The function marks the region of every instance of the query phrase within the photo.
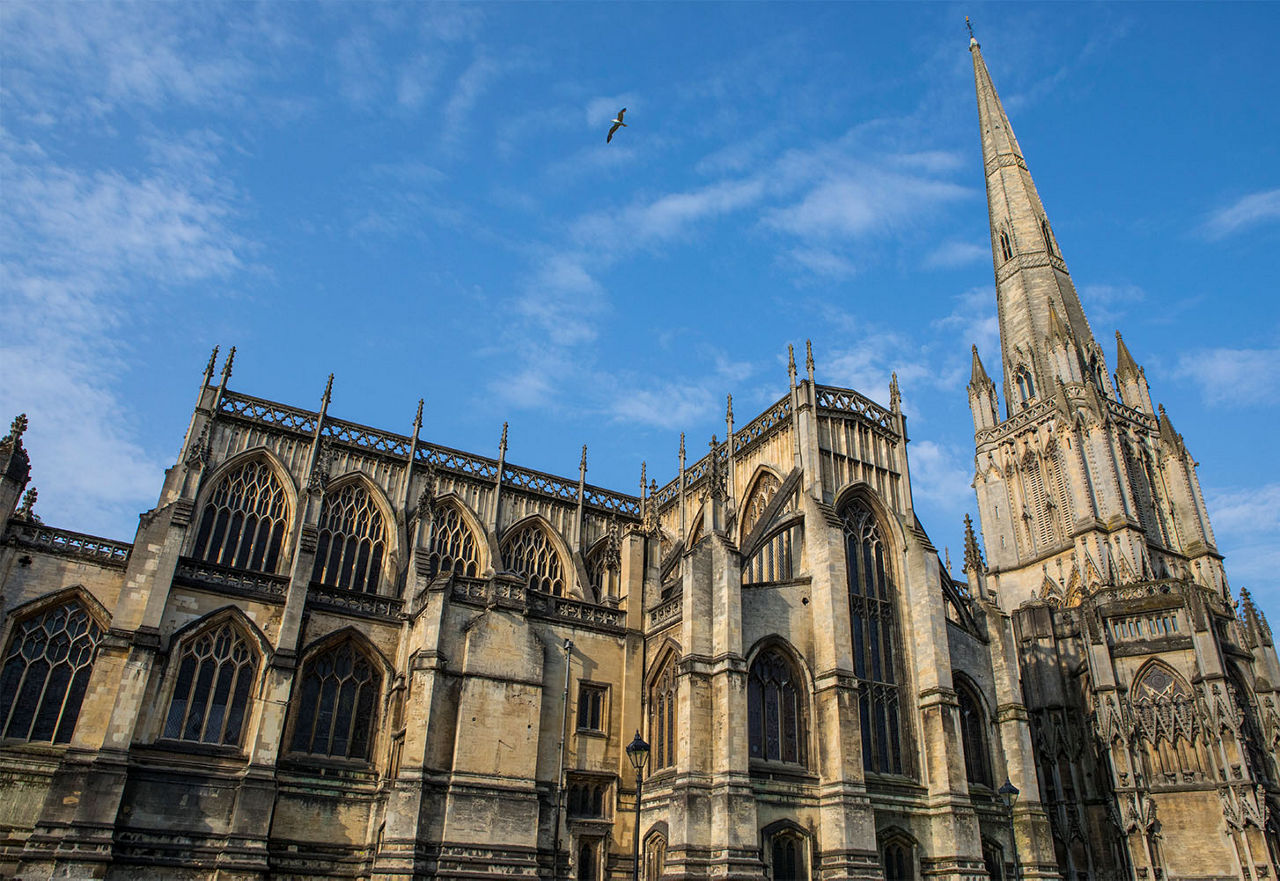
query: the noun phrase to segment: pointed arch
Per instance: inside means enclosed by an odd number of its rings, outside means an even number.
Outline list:
[[[619,592],[620,559],[615,537],[606,532],[583,555],[583,563],[587,577],[588,597],[598,603],[607,597],[617,597]]]
[[[900,827],[893,826],[882,830],[878,835],[878,848],[883,869],[885,881],[909,881],[917,877],[915,862],[918,843],[914,836]]]
[[[262,661],[269,647],[265,637],[240,609],[230,605],[198,619],[174,634],[170,699],[161,736],[165,739],[233,746],[241,745]]]
[[[490,547],[485,528],[476,514],[457,493],[451,492],[435,499],[428,550],[431,574],[451,573],[463,577],[478,577],[493,568]]]
[[[9,636],[0,665],[0,737],[30,742],[67,743],[71,741],[96,658],[96,651],[110,619],[102,605],[83,588],[75,586],[37,599],[14,609],[10,616]]]
[[[377,730],[377,719],[383,685],[392,669],[389,662],[364,634],[352,627],[346,627],[317,639],[304,651],[287,742],[294,753],[366,762],[370,759]]]
[[[288,562],[287,536],[297,507],[297,489],[292,477],[274,453],[265,447],[257,447],[230,458],[205,478],[197,498],[197,528],[193,531],[188,556],[207,563],[274,574],[280,572]]]
[[[874,504],[875,496],[862,490],[843,494],[839,515],[844,535],[854,670],[859,683],[858,695],[864,772],[902,775],[910,772],[912,766],[905,733],[907,714],[903,713],[900,683],[905,681],[898,621],[899,613],[898,581],[892,543]]]
[[[769,465],[762,464],[758,466],[750,481],[739,506],[739,530],[738,543],[741,548],[754,528],[760,523],[770,503],[783,485],[783,477]]]
[[[748,672],[748,733],[749,755],[752,760],[797,765],[804,768],[810,767],[810,709],[811,681],[803,662],[792,646],[777,635],[760,640],[749,655]]]
[[[655,772],[674,766],[676,758],[676,733],[679,729],[678,672],[679,650],[669,640],[658,653],[647,683],[649,720],[649,741],[651,745],[651,757],[650,768]]]
[[[568,595],[575,586],[573,576],[575,569],[572,563],[572,556],[566,544],[549,522],[540,515],[534,514],[519,521],[507,529],[501,541],[501,554],[507,570],[526,577],[529,589],[560,596]]]
[[[377,593],[395,556],[397,529],[393,510],[383,491],[361,471],[355,471],[338,478],[325,487],[319,516],[317,545],[311,579],[313,583],[365,593]]]
[[[989,732],[991,718],[985,698],[975,682],[962,672],[953,670],[953,684],[956,689],[967,780],[972,785],[978,784],[994,789]]]
[[[760,833],[762,849],[768,870],[768,877],[777,881],[810,881],[813,852],[812,842],[813,838],[812,832],[793,820],[786,818],[771,823],[761,829]]]
[[[703,533],[705,520],[705,502],[700,504],[688,530],[684,547],[692,548],[703,537]]]

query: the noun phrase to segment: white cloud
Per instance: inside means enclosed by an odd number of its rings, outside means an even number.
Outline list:
[[[1129,284],[1089,284],[1081,287],[1078,291],[1085,311],[1096,334],[1102,328],[1113,326],[1125,315],[1129,307],[1143,302],[1146,297],[1145,292],[1140,286]]]
[[[1179,358],[1175,375],[1198,386],[1205,404],[1214,405],[1240,406],[1274,403],[1280,399],[1280,348],[1266,349],[1245,349],[1215,348],[1183,353]]]
[[[1248,587],[1256,599],[1271,610],[1280,611],[1280,589],[1276,589],[1274,575],[1280,565],[1280,483],[1271,483],[1255,487],[1214,490],[1206,488],[1206,503],[1219,547],[1226,556],[1226,568],[1234,588]]]
[[[770,226],[804,237],[822,238],[853,237],[891,232],[936,204],[962,198],[970,194],[967,188],[947,182],[911,176],[875,168],[865,168],[852,173],[830,177],[809,191],[799,203],[771,212],[765,219]]]
[[[818,278],[826,280],[843,280],[853,277],[856,273],[856,265],[846,258],[827,249],[815,247],[796,247],[785,252],[786,260]]]
[[[957,296],[955,300],[956,306],[950,314],[933,322],[931,326],[948,334],[952,341],[959,344],[958,348],[976,345],[980,352],[986,352],[989,361],[994,353],[995,380],[999,375],[999,324],[996,308],[996,297],[993,289],[985,286],[978,286]]]
[[[912,441],[908,448],[913,497],[927,499],[944,510],[957,512],[970,503],[972,496],[973,467],[971,454],[954,447],[927,440]]]
[[[925,266],[931,268],[953,268],[968,265],[989,256],[990,251],[987,246],[969,242],[949,241],[941,244],[928,255],[925,260]]]
[[[1244,196],[1231,205],[1212,211],[1202,228],[1203,233],[1212,239],[1219,239],[1263,223],[1280,219],[1280,188],[1267,191],[1261,191]]]

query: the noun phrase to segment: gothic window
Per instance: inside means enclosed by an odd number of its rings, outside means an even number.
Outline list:
[[[578,778],[570,777],[567,786],[567,816],[576,819],[603,819],[607,817],[606,813],[611,786],[610,781],[592,778]]]
[[[1157,507],[1154,489],[1155,485],[1145,455],[1129,443],[1123,443],[1123,451],[1126,469],[1139,521],[1148,537],[1162,544],[1168,544],[1163,532],[1161,520],[1157,514]]]
[[[1005,874],[1004,867],[1003,849],[997,844],[989,839],[982,838],[982,852],[985,869],[991,881],[1004,881]]]
[[[204,506],[192,556],[197,559],[220,565],[273,573],[277,570],[288,514],[288,507],[283,486],[267,463],[260,459],[241,464],[223,477]]]
[[[1130,690],[1130,702],[1138,734],[1145,748],[1144,758],[1149,768],[1148,775],[1151,783],[1177,783],[1180,773],[1195,775],[1201,772],[1201,763],[1194,743],[1201,730],[1195,709],[1194,694],[1185,680],[1165,665],[1153,662],[1148,664],[1139,674]]]
[[[368,760],[381,681],[381,676],[368,656],[356,646],[353,639],[346,639],[311,656],[303,667],[292,740],[292,750],[300,753],[349,759]]]
[[[905,757],[900,722],[897,654],[896,592],[893,586],[888,552],[872,510],[860,501],[853,501],[842,514],[846,548],[855,674],[859,681],[859,709],[864,769],[871,772],[905,774],[908,762]]]
[[[662,833],[656,832],[650,835],[646,841],[644,851],[644,881],[660,881],[665,869],[665,865],[667,845],[667,839]]]
[[[759,522],[765,510],[773,499],[781,485],[779,478],[770,472],[762,472],[743,506],[742,515],[742,526],[741,533],[744,538],[749,535]]]
[[[1020,367],[1015,374],[1015,380],[1019,395],[1020,401],[1024,404],[1035,397],[1035,390],[1033,380],[1030,373],[1025,367]]]
[[[71,739],[89,680],[97,646],[102,634],[101,628],[79,601],[70,600],[21,620],[15,626],[0,674],[0,737],[31,742],[68,743]]]
[[[429,554],[432,572],[436,574],[450,573],[464,577],[477,577],[479,573],[479,557],[477,544],[472,531],[457,508],[449,503],[438,506],[433,523]]]
[[[967,778],[970,784],[979,784],[989,787],[993,787],[990,759],[990,750],[987,734],[987,728],[980,697],[970,684],[957,677],[956,686],[958,699]]]
[[[751,666],[748,679],[748,716],[750,757],[767,761],[806,765],[807,724],[801,682],[788,658],[778,649],[769,649],[760,653]]]
[[[250,693],[257,675],[257,656],[242,633],[229,620],[209,627],[186,640],[177,656],[177,677],[163,733],[164,738],[224,745],[239,745],[247,712]]]
[[[1029,452],[1023,460],[1022,469],[1026,501],[1034,526],[1034,541],[1042,551],[1056,545],[1056,516],[1050,498],[1047,493],[1043,476],[1043,464],[1041,458]]]
[[[1007,232],[1001,231],[999,235],[1000,250],[1003,262],[1011,259],[1013,254],[1009,237]]]
[[[770,841],[770,861],[773,881],[808,881],[807,855],[806,840],[792,828],[773,834]]]
[[[606,719],[606,703],[608,691],[607,687],[591,684],[581,683],[579,687],[577,726],[578,730],[599,731],[604,730]]]
[[[743,585],[777,583],[791,580],[795,573],[795,562],[802,533],[799,524],[774,533],[744,564],[742,579]]]
[[[885,843],[882,848],[882,861],[886,881],[911,881],[914,877],[914,864],[911,846],[904,840],[896,838]]]
[[[312,581],[324,585],[376,594],[385,548],[385,534],[383,518],[368,490],[358,482],[350,482],[334,492],[326,493],[319,518],[319,534]]]
[[[562,596],[566,593],[565,580],[561,559],[548,533],[536,523],[529,523],[519,529],[505,540],[501,550],[508,569],[527,578],[529,589]]]
[[[598,870],[600,843],[599,839],[584,839],[579,844],[577,859],[577,881],[595,881],[598,877]]]
[[[650,691],[649,702],[651,754],[651,767],[656,771],[675,765],[675,733],[677,729],[677,686],[675,665],[672,660],[668,660],[663,670],[655,679]]]
[[[1042,218],[1040,225],[1047,253],[1051,256],[1055,255],[1049,226],[1046,220]]]
[[[596,602],[607,596],[616,596],[618,591],[619,567],[620,563],[618,547],[610,536],[598,542],[586,556],[584,564],[587,571],[589,584]]]

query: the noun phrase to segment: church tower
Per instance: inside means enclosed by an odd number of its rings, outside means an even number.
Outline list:
[[[1053,228],[975,38],[971,40],[994,264],[1005,406],[1002,419],[996,386],[974,347],[969,397],[975,431],[974,485],[989,565],[971,575],[1012,621],[1040,791],[1054,841],[1057,869],[1065,879],[1267,878],[1276,876],[1280,727],[1273,686],[1280,671],[1273,640],[1245,594],[1238,605],[1229,591],[1192,457],[1162,406],[1153,407],[1146,376],[1117,332],[1116,372],[1112,376],[1081,305]]]

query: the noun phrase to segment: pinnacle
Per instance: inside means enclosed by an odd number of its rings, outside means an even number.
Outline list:
[[[1122,338],[1120,333],[1117,329],[1116,333],[1117,347],[1117,374],[1124,376],[1132,374],[1136,375],[1139,369]]]
[[[981,361],[978,351],[977,346],[973,344],[972,349],[972,366],[970,387],[988,385],[991,381]]]

